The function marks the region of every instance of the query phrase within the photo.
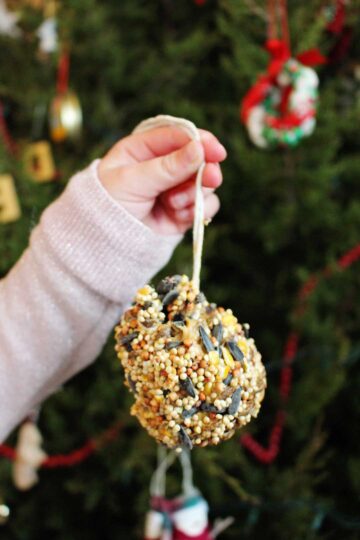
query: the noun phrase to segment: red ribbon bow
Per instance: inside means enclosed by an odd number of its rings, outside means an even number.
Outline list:
[[[246,123],[249,115],[252,108],[260,103],[264,100],[270,89],[275,83],[277,77],[281,71],[284,65],[291,57],[290,49],[286,41],[278,39],[270,39],[264,44],[271,57],[266,73],[260,75],[255,84],[250,89],[244,97],[242,101],[241,110],[241,122]],[[313,48],[298,54],[295,58],[304,65],[309,66],[314,66],[326,63],[326,57],[322,55],[318,49]],[[280,109],[285,109],[283,102]],[[289,89],[287,89],[287,97],[289,94]]]

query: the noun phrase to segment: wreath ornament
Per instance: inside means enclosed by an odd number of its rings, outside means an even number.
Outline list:
[[[264,46],[271,57],[266,73],[261,75],[243,98],[241,106],[241,120],[247,128],[250,139],[257,146],[261,148],[286,147],[294,147],[304,138],[309,136],[313,133],[316,123],[316,116],[318,100],[318,89],[319,79],[312,66],[326,62],[325,57],[316,49],[309,50],[295,57],[291,57],[290,49],[285,40],[269,39]]]

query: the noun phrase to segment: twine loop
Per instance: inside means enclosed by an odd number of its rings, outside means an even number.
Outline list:
[[[192,281],[195,288],[200,291],[200,276],[205,224],[204,219],[204,199],[202,189],[202,181],[205,164],[205,160],[200,166],[198,170],[195,182],[195,207],[193,227],[193,272]],[[140,133],[161,127],[174,126],[180,128],[189,136],[191,140],[200,141],[200,134],[198,129],[193,122],[182,118],[175,117],[168,115],[160,115],[143,121],[133,130],[133,133]]]

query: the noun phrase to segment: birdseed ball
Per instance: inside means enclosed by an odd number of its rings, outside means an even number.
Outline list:
[[[171,448],[213,445],[230,438],[238,428],[242,427],[258,414],[266,386],[265,370],[253,339],[248,336],[249,325],[239,323],[232,311],[208,302],[204,294],[195,289],[188,277],[175,275],[162,280],[155,289],[148,284],[138,291],[132,307],[125,312],[115,330],[116,350],[125,372],[125,383],[134,395],[135,400],[130,413],[137,416],[142,426],[158,441]]]

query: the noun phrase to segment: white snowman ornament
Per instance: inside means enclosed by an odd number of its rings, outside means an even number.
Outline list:
[[[209,508],[207,503],[203,497],[197,496],[185,501],[182,507],[178,510],[174,512],[172,517],[173,521],[173,535],[172,540],[211,540],[213,537],[210,530],[208,520],[208,514]]]

